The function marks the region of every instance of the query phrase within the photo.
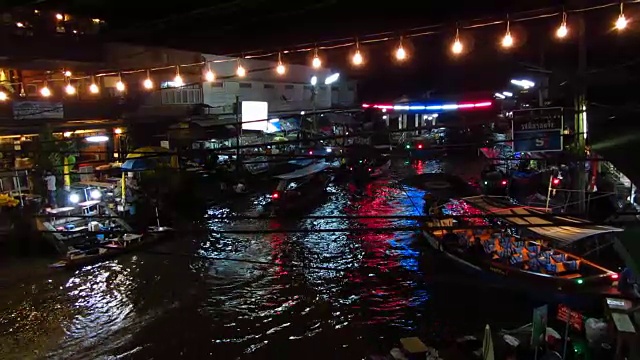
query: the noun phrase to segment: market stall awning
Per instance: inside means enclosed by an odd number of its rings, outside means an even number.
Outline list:
[[[516,204],[503,197],[477,196],[462,199],[472,206],[487,213],[504,216],[503,220],[513,225],[526,227],[528,225],[543,225],[534,227],[527,227],[528,230],[544,237],[555,240],[562,246],[566,246],[576,241],[598,234],[623,231],[623,229],[609,226],[594,225],[590,222],[585,220],[567,216],[559,216],[548,213],[540,209]]]

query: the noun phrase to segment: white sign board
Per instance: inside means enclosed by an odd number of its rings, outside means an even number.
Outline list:
[[[253,130],[266,131],[268,124],[267,120],[268,118],[268,103],[260,101],[241,101],[241,108],[242,130]]]
[[[13,103],[13,113],[14,119],[64,119],[63,103],[59,102],[34,101],[18,101]]]

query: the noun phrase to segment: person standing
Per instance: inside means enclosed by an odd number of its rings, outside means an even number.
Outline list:
[[[57,206],[56,195],[56,179],[55,175],[51,172],[47,171],[44,178],[47,189],[47,196],[49,204],[52,208],[56,208]]]

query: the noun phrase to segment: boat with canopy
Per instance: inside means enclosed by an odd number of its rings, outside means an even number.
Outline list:
[[[514,279],[522,285],[554,291],[601,294],[614,292],[619,274],[570,251],[575,244],[593,241],[602,241],[602,238],[624,230],[615,227],[595,225],[585,220],[567,216],[559,216],[547,213],[541,209],[522,206],[505,197],[474,196],[455,200],[449,200],[443,204],[433,203],[429,212],[435,217],[427,222],[423,233],[429,244],[455,263],[467,269],[495,274],[503,278]]]
[[[330,168],[330,164],[325,162],[318,162],[286,174],[279,175],[274,177],[280,181],[271,196],[271,205],[275,211],[288,210],[301,207],[309,204],[309,201],[313,200],[323,195],[330,180],[326,170]]]

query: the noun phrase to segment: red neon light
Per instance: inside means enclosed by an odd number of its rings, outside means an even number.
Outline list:
[[[278,192],[274,192],[272,195],[272,199],[277,199],[279,198],[279,194]]]
[[[507,185],[507,180],[502,180],[501,184],[503,185]]]
[[[554,178],[552,182],[553,182],[553,185],[558,185],[560,183],[560,179],[556,178]]]
[[[368,104],[367,104],[362,104],[363,109],[364,108],[368,108],[372,106]]]
[[[423,145],[422,144],[418,144],[417,147],[418,149],[422,149],[423,147]]]

